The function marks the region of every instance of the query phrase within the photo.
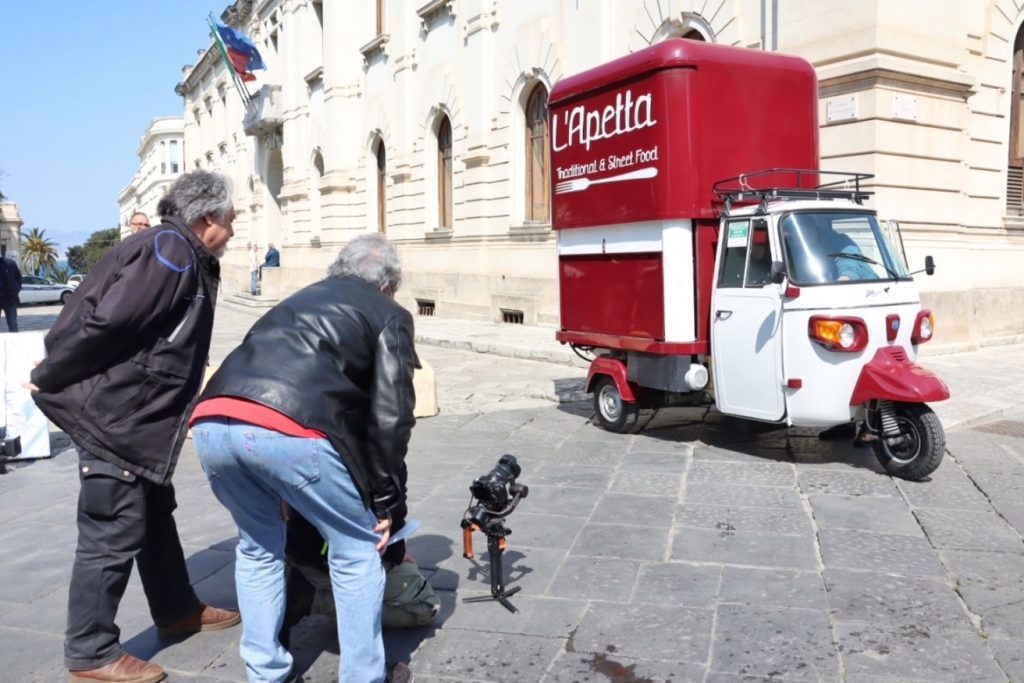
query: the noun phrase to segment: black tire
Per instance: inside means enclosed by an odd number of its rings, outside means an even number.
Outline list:
[[[66,304],[69,297],[71,296],[72,292],[71,292],[66,291],[61,294],[60,298],[60,302],[62,305]]]
[[[945,448],[944,430],[937,416],[927,405],[912,403],[898,403],[894,405],[896,419],[903,439],[902,443],[889,446],[883,436],[873,443],[877,459],[888,474],[911,481],[924,479],[937,469],[943,459]]]
[[[595,381],[593,388],[593,395],[594,407],[598,422],[605,430],[616,433],[631,433],[643,425],[638,425],[640,410],[636,403],[624,401],[613,378],[607,375],[600,375]]]

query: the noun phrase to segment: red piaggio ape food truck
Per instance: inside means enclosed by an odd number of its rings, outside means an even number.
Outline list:
[[[918,346],[931,338],[935,320],[921,305],[895,222],[879,222],[874,211],[864,207],[866,174],[819,171],[816,76],[808,62],[791,56],[676,39],[669,40],[558,82],[549,99],[554,228],[557,232],[561,321],[558,340],[594,354],[587,381],[599,423],[608,431],[627,432],[643,427],[642,410],[675,405],[699,405],[712,396],[721,413],[768,423],[823,428],[850,424],[859,443],[870,444],[887,472],[908,479],[923,479],[939,465],[945,448],[941,424],[926,402],[949,398],[941,379],[915,364]],[[935,266],[928,256],[925,269],[930,275]]]

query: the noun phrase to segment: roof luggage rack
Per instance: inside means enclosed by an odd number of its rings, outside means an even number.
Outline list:
[[[724,202],[723,214],[728,215],[731,204],[739,202],[760,202],[762,211],[766,209],[768,201],[775,199],[846,199],[860,204],[874,192],[861,189],[861,182],[874,177],[873,174],[827,171],[812,169],[772,168],[721,180],[713,184],[713,190]],[[829,182],[821,183],[821,176],[839,177]]]

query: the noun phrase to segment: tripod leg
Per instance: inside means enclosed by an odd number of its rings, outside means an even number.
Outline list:
[[[503,569],[502,555],[503,555],[502,539],[497,536],[488,536],[488,547],[490,563],[491,593],[496,597],[504,594]]]

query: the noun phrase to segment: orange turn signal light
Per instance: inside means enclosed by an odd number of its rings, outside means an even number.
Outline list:
[[[812,340],[831,350],[847,352],[859,351],[866,346],[868,339],[867,327],[862,319],[855,317],[844,317],[812,316],[809,321],[808,333]]]

